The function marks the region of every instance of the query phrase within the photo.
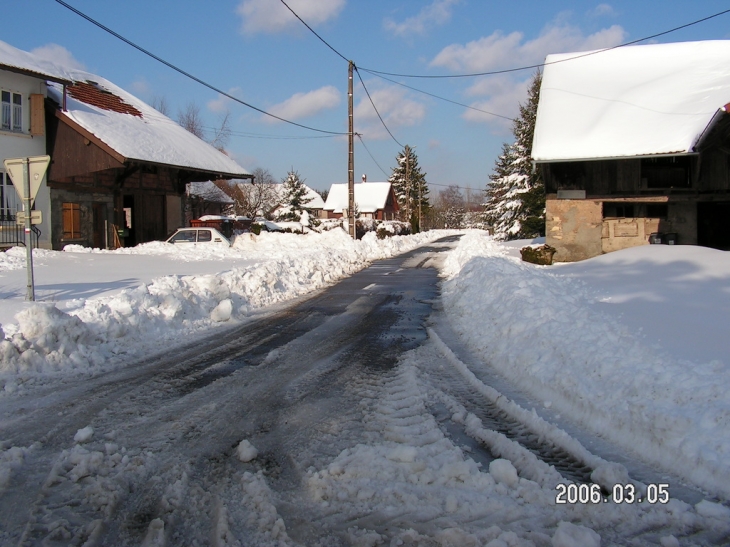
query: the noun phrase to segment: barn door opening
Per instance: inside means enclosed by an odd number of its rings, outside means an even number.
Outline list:
[[[136,228],[135,212],[136,212],[134,195],[123,195],[123,226],[120,227],[124,230],[125,237],[124,238],[124,247],[130,247],[137,245],[135,226]]]
[[[697,207],[698,227],[698,245],[724,250],[730,250],[730,202],[700,202]]]

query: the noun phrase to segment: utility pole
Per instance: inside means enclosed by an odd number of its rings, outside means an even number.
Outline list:
[[[410,180],[410,167],[409,163],[410,155],[410,148],[407,144],[404,149],[406,158],[406,220],[410,225],[411,219],[411,203]]]
[[[354,191],[354,134],[353,111],[353,71],[354,65],[353,61],[349,61],[348,72],[348,153],[348,216],[349,232],[352,238],[356,240],[355,204]]]
[[[418,182],[418,231],[421,232],[422,230],[422,223],[421,225],[422,219],[422,184],[420,180]]]

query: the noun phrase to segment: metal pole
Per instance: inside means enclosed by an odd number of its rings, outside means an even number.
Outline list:
[[[23,160],[23,182],[25,195],[24,206],[24,230],[26,247],[27,269],[27,291],[26,300],[31,301],[35,301],[32,253],[31,222],[31,198],[29,168],[29,161],[27,158]]]
[[[356,239],[355,207],[354,188],[354,134],[353,111],[353,71],[354,63],[349,60],[348,75],[348,168],[348,216],[349,232],[352,238]]]

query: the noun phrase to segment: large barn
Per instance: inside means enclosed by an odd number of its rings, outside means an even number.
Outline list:
[[[707,41],[622,47],[603,51],[547,56],[540,93],[532,152],[536,167],[542,170],[546,188],[546,242],[557,249],[555,261],[574,261],[625,248],[655,242],[709,246],[730,250],[730,113],[730,41]]]

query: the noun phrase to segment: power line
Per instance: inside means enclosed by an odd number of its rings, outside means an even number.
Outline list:
[[[292,9],[284,0],[280,0],[283,5],[303,24],[322,42],[331,50],[340,57],[344,60],[349,63],[349,60],[332,46],[325,40]]]
[[[391,137],[399,146],[404,147],[394,136],[385,123],[377,108],[374,103],[370,94],[366,87],[362,78],[359,72],[355,66],[355,70],[368,98],[383,126]]]
[[[386,77],[379,73],[371,71],[367,69],[361,69],[375,76],[383,79],[392,83],[406,88],[432,97],[450,103],[469,109],[482,113],[512,121],[515,119],[503,115],[481,109],[445,98],[396,81]]]
[[[368,148],[365,144],[360,134],[357,134],[358,137],[361,143],[367,152],[368,154],[376,165],[386,177],[389,177],[388,173],[382,168]]]
[[[139,51],[194,81],[236,102],[263,114],[283,122],[302,128],[313,131],[335,135],[346,135],[347,133],[323,130],[311,127],[288,120],[270,113],[241,100],[193,75],[152,53],[95,20],[62,0],[55,0],[55,1],[93,24],[103,30],[133,47]]]
[[[590,56],[643,42],[649,40],[675,32],[729,13],[730,9],[728,9],[689,23],[649,36],[624,43],[611,47],[589,52],[564,59],[552,62],[486,72],[449,75],[424,75],[402,74],[379,71],[372,69],[363,68],[361,69],[372,74],[408,78],[433,79],[462,78],[503,74],[514,72],[541,68],[546,66],[565,62]]]

